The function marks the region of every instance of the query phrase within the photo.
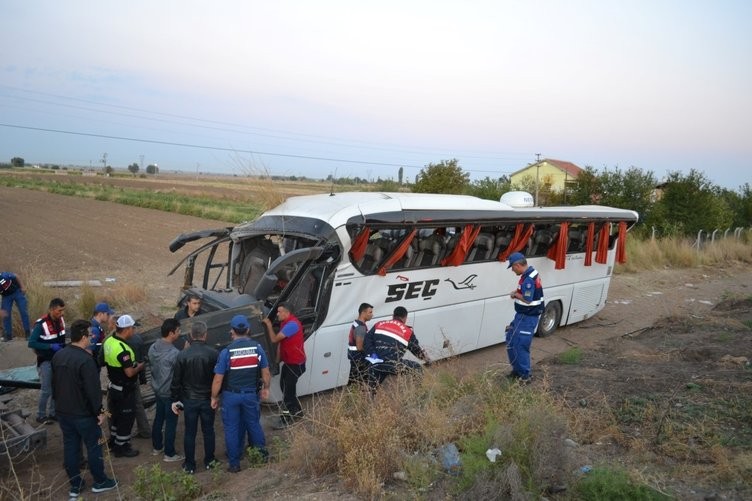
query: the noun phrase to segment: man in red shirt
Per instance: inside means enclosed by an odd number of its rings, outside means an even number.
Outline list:
[[[283,364],[280,371],[280,384],[285,408],[280,418],[280,424],[274,428],[283,428],[289,426],[297,419],[302,418],[303,412],[297,397],[297,382],[299,378],[305,371],[306,354],[304,348],[304,334],[302,324],[292,313],[289,305],[283,304],[277,307],[277,318],[280,323],[279,331],[275,332],[271,321],[268,317],[263,320],[271,342],[279,344],[277,353],[278,359]]]

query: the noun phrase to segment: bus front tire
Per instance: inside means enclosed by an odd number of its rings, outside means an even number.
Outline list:
[[[562,315],[562,307],[560,301],[553,301],[546,304],[544,311],[540,318],[538,328],[536,334],[539,337],[547,337],[554,333],[560,323]]]

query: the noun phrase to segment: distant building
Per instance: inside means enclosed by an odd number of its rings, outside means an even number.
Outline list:
[[[518,186],[529,184],[530,180],[542,187],[545,185],[549,187],[551,191],[555,191],[560,192],[564,190],[565,184],[574,181],[583,170],[576,165],[570,162],[552,159],[543,159],[512,173],[510,177],[511,183]]]

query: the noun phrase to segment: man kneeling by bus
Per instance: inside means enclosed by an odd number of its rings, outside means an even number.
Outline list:
[[[368,355],[367,360],[372,364],[369,371],[369,382],[373,389],[381,384],[387,376],[405,372],[421,372],[422,366],[413,360],[403,360],[404,355],[408,349],[418,358],[424,361],[428,365],[431,361],[426,352],[422,349],[412,328],[406,324],[408,313],[404,307],[395,307],[392,320],[379,321],[367,332],[364,343],[364,350]]]

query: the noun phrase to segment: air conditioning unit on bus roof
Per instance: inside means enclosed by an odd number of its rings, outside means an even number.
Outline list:
[[[511,191],[503,194],[500,198],[500,202],[515,208],[534,207],[534,200],[533,196],[529,193],[522,191]]]

